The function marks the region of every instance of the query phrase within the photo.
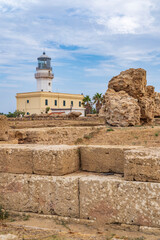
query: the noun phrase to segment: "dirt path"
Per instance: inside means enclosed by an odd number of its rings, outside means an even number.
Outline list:
[[[150,235],[146,235],[145,233],[124,231],[112,229],[98,229],[91,226],[78,224],[67,224],[63,222],[56,222],[55,220],[30,218],[28,219],[16,219],[10,218],[10,220],[4,222],[0,222],[0,234],[9,234],[7,233],[13,234],[17,236],[19,240],[33,240],[31,239],[38,240],[160,240],[160,236]]]

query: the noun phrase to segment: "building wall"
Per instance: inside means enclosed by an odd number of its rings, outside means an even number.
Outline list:
[[[46,78],[40,77],[42,78],[38,78],[37,81],[37,90],[38,92],[43,90],[45,92],[52,92],[52,79],[50,78]],[[44,75],[48,76],[53,73],[52,72],[51,70],[37,70],[37,74],[40,74],[42,76]]]
[[[56,109],[64,109],[71,108],[71,101],[73,101],[73,109],[80,110],[80,109],[83,110],[83,106],[79,107],[79,102],[81,102],[81,104],[84,97],[85,96],[78,94],[70,94],[43,92],[35,92],[31,93],[20,93],[16,95],[17,101],[17,110],[24,111],[27,115],[27,111],[30,114],[36,113],[37,114],[45,113],[46,107],[48,107]],[[55,100],[57,100],[57,107],[55,104]],[[46,105],[46,100],[48,101],[48,105]],[[63,101],[65,101],[65,106],[63,105]],[[27,100],[29,100],[29,103],[27,103]]]
[[[28,113],[32,114],[35,113],[39,114],[41,113],[40,109],[41,107],[40,98],[38,97],[28,96],[24,96],[26,97],[17,97],[17,110],[19,110],[25,112],[26,114]],[[27,103],[27,100],[29,100],[29,103]]]

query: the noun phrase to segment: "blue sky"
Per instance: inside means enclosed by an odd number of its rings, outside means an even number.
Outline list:
[[[53,81],[53,91],[72,93],[81,93],[92,96],[97,92],[105,93],[108,82],[112,77],[129,68],[143,68],[147,70],[147,77],[148,85],[155,85],[156,91],[160,91],[160,29],[159,25],[160,21],[160,0],[75,0],[0,0],[0,103],[0,111],[5,113],[16,110],[16,101],[15,96],[17,92],[27,92],[36,91],[36,82],[34,75],[37,64],[37,59],[42,53],[44,49],[48,55],[52,58],[52,65],[55,78]]]

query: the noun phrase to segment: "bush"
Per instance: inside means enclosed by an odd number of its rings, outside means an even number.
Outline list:
[[[3,209],[1,205],[0,206],[0,220],[4,220],[5,219],[9,217],[7,216],[9,216],[7,211]]]
[[[107,132],[114,131],[114,129],[110,128],[109,129],[108,127]]]
[[[7,114],[6,115],[8,118],[13,117],[14,118],[22,116],[20,115],[24,116],[25,114],[25,112],[20,111],[16,110],[16,111],[12,113],[10,112]]]

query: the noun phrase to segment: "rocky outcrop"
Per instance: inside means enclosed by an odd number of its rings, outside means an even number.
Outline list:
[[[72,119],[77,118],[81,115],[83,114],[80,112],[76,112],[74,111],[67,114],[68,119],[69,118],[74,118]]]
[[[146,92],[146,87],[147,83],[146,76],[146,72],[145,70],[140,68],[141,69],[130,69],[122,72],[117,76],[112,78],[109,83],[108,86],[108,88],[113,89],[117,92],[122,91],[124,91],[136,99],[140,99],[139,98],[144,96]]]
[[[154,115],[155,117],[159,117],[160,115],[160,93],[155,92],[154,99],[155,107],[154,111]]]
[[[9,126],[8,121],[6,116],[1,115],[0,118],[0,141],[7,141],[8,140],[8,136]]]
[[[140,68],[138,69],[133,69],[133,68],[122,72],[117,76],[113,77],[110,81],[108,85],[108,89],[105,95],[104,102],[100,112],[100,116],[105,116],[107,123],[114,126],[133,126],[142,123],[152,124],[155,116],[160,116],[160,94],[156,93],[153,86],[147,86],[146,74],[145,70]]]
[[[108,89],[105,95],[105,107],[104,111],[107,123],[113,126],[120,126],[124,127],[137,125],[140,124],[140,108],[138,104],[137,100],[130,96],[124,91],[116,92],[112,89]]]

